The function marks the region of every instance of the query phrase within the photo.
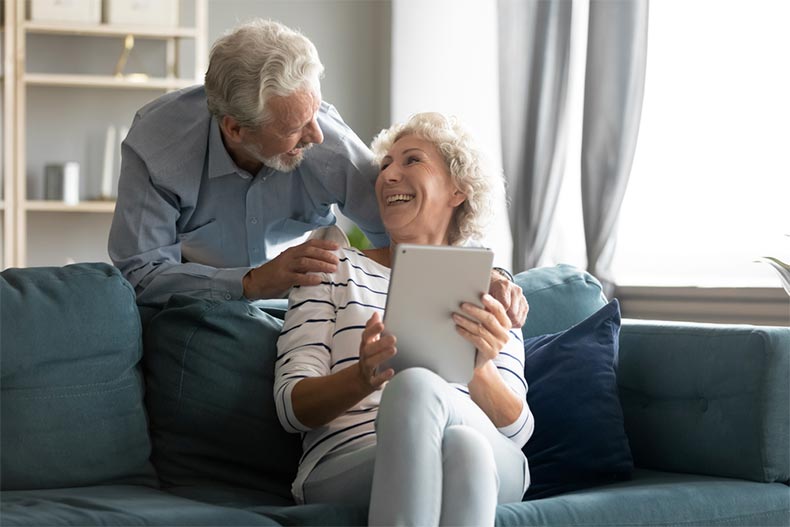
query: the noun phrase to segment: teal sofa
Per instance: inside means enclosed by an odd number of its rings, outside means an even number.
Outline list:
[[[0,526],[88,525],[365,525],[366,511],[337,505],[295,506],[288,492],[300,454],[299,439],[280,430],[272,401],[273,361],[284,303],[217,302],[174,297],[166,309],[146,319],[144,333],[132,289],[115,268],[102,264],[79,264],[58,268],[8,269],[0,280],[0,437]],[[591,526],[790,525],[790,329],[623,320],[617,378],[627,437],[636,467],[631,479],[498,508],[496,522],[500,526],[533,525]],[[516,277],[532,307],[524,332],[526,336],[557,332],[576,324],[605,304],[598,282],[587,274],[565,266],[531,270]]]

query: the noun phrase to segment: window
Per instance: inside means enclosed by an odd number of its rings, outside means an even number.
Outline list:
[[[790,251],[790,201],[790,71],[788,67],[790,3],[783,0],[677,0],[650,3],[646,84],[638,142],[628,190],[621,211],[618,245],[613,268],[618,284],[627,285],[758,287],[779,287],[778,279],[767,265],[753,263],[756,257],[773,254],[786,260]]]

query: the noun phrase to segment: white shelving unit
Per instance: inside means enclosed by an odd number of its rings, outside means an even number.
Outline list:
[[[179,89],[202,82],[207,56],[207,0],[192,0],[194,24],[184,28],[183,20],[177,27],[110,25],[106,24],[50,23],[26,20],[24,3],[17,0],[3,0],[5,7],[3,92],[3,187],[4,191],[1,209],[3,222],[3,267],[23,267],[29,265],[63,265],[65,261],[42,261],[42,256],[29,261],[28,255],[47,243],[38,234],[72,221],[75,225],[73,234],[57,235],[57,242],[66,247],[91,246],[90,255],[104,254],[110,215],[114,210],[114,201],[88,200],[72,205],[60,201],[39,199],[31,193],[28,142],[31,132],[39,133],[38,141],[54,145],[53,149],[73,141],[70,121],[79,110],[72,108],[69,101],[63,103],[61,108],[65,121],[58,122],[48,114],[42,117],[39,105],[29,106],[30,89],[45,90],[39,96],[49,104],[65,90],[88,110],[98,113],[91,103],[101,104],[100,95],[93,96],[95,90],[113,92],[112,101],[137,99],[150,100],[165,92]],[[29,39],[42,38],[81,39],[88,38],[99,39],[120,52],[125,39],[131,37],[137,41],[158,41],[163,48],[164,75],[71,73],[30,71],[28,52]],[[180,42],[186,39],[194,42],[194,74],[179,74]],[[66,50],[46,49],[49,61],[59,53],[68,54]],[[86,120],[100,121],[101,116],[86,116]],[[125,121],[131,123],[133,110]],[[64,258],[83,259],[78,255]],[[38,152],[40,145],[34,145]]]
[[[0,73],[0,86],[2,86],[2,164],[2,178],[2,198],[0,202],[0,233],[2,233],[2,242],[0,246],[0,268],[7,268],[15,263],[14,249],[16,236],[15,221],[16,216],[15,207],[14,177],[16,148],[14,141],[15,112],[14,75],[15,58],[13,52],[15,37],[15,30],[14,26],[16,3],[6,0],[4,7],[4,17],[2,27],[2,44],[3,56],[2,73]]]

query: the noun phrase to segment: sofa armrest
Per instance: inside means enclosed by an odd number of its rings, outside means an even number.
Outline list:
[[[790,328],[624,320],[621,329],[618,380],[627,433],[636,465],[645,468],[739,478],[768,482],[776,481],[789,482],[790,464]]]

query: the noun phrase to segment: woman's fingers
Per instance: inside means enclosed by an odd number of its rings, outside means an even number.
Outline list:
[[[503,327],[507,332],[512,326],[512,324],[505,308],[500,302],[490,295],[486,294],[482,295],[483,304],[486,310],[495,317],[501,327]]]
[[[502,305],[488,294],[482,296],[484,308],[468,303],[462,304],[461,309],[464,315],[454,312],[453,316],[457,330],[466,340],[474,344],[479,353],[488,359],[493,359],[506,344],[509,339],[508,329],[512,326]]]
[[[393,356],[396,352],[396,339],[394,335],[383,334],[384,326],[379,315],[376,311],[367,322],[361,337],[358,367],[360,375],[363,381],[374,389],[378,389],[385,382],[394,375],[394,371],[389,369],[379,372],[378,367],[385,361]]]
[[[468,341],[473,344],[478,351],[488,358],[494,358],[501,347],[496,345],[496,338],[486,329],[484,325],[475,320],[472,320],[462,315],[455,313],[452,317],[456,323],[456,329],[458,333]]]
[[[461,309],[464,314],[478,322],[486,330],[500,340],[508,338],[507,333],[511,326],[508,318],[501,304],[497,301],[488,295],[483,295],[483,302],[486,307],[482,308],[470,303],[466,303],[462,304]]]
[[[362,334],[362,339],[363,343],[370,342],[376,338],[380,334],[383,329],[383,324],[381,321],[380,316],[378,312],[374,312],[372,316],[367,320],[365,327]]]

